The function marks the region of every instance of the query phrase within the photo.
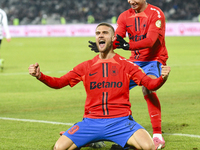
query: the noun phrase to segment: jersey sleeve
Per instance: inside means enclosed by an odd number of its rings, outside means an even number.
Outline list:
[[[148,13],[152,14],[151,19],[149,22],[149,28],[147,32],[147,36],[146,38],[136,42],[129,42],[130,46],[130,50],[135,50],[147,48],[151,48],[156,42],[159,38],[160,43],[162,43],[165,35],[165,17],[163,12],[158,8],[151,7]]]
[[[154,12],[153,13],[152,18],[150,23],[148,32],[147,34],[147,38],[151,36],[152,38],[152,34],[149,34],[148,36],[148,33],[156,33],[158,34],[158,38],[161,44],[163,40],[163,39],[165,36],[165,24],[166,24],[165,20],[165,16],[161,9],[160,9],[156,7],[152,7],[150,11]]]
[[[136,50],[146,48],[151,48],[157,40],[159,38],[159,34],[155,32],[148,32],[147,34],[147,38],[144,39],[136,42],[129,42],[130,48],[130,50]]]
[[[124,37],[122,38],[126,37],[126,23],[125,16],[126,18],[125,13],[124,13],[120,14],[120,16],[118,18],[117,23],[117,27],[115,33],[115,37],[118,33],[121,37]]]
[[[42,82],[48,86],[55,89],[59,89],[64,87],[68,85],[71,87],[75,86],[75,85],[81,81],[82,81],[82,77],[84,76],[84,63],[82,63],[80,64],[73,68],[74,69],[70,71],[66,74],[58,78],[59,77],[53,77],[46,75],[42,73],[41,72],[41,77],[38,79]]]
[[[156,32],[160,34],[163,34],[163,30],[165,30],[165,17],[163,12],[158,8],[151,8],[150,12],[151,11],[153,15],[151,16],[151,20],[149,26],[149,31],[152,32]]]
[[[160,88],[165,82],[165,81],[162,77],[161,75],[160,77],[155,79],[151,79],[150,77],[146,75],[146,77],[145,75],[141,82],[141,85],[145,86],[148,90],[154,91]]]
[[[64,75],[59,78],[57,77],[53,77],[46,75],[42,73],[41,72],[41,77],[38,79],[42,82],[48,86],[55,89],[59,89],[64,87],[68,85],[72,87],[77,84],[77,83],[81,81],[79,76],[77,76],[77,74],[75,72],[71,71],[69,72],[68,73]]]
[[[143,70],[143,69],[138,66],[139,65],[134,64],[134,68],[130,70],[132,71],[130,72],[131,76],[131,79],[137,84],[141,86],[142,85],[141,82],[144,76],[146,76],[146,75]]]

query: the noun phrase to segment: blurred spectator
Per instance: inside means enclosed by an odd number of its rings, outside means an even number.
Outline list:
[[[41,22],[42,25],[46,25],[47,23],[47,15],[45,13],[42,17]]]
[[[198,20],[200,23],[200,13],[198,16]]]
[[[117,17],[115,16],[114,15],[111,19],[111,23],[114,24],[118,23],[117,22]]]
[[[60,23],[62,24],[66,24],[66,21],[64,17],[60,17]]]
[[[19,26],[19,19],[18,18],[14,18],[13,21],[13,25],[17,26],[18,24]]]
[[[96,21],[93,23],[106,22],[112,23],[111,21],[113,16],[118,17],[120,13],[124,11],[129,8],[128,3],[124,3],[124,0],[103,0],[99,1],[93,0],[0,0],[0,7],[6,11],[8,18],[9,24],[12,24],[14,18],[18,18],[21,25],[26,24],[41,24],[42,17],[45,13],[47,16],[46,20],[48,24],[61,24],[61,17],[65,18],[66,23],[87,23],[88,19],[87,16],[92,15]],[[200,0],[147,0],[148,3],[152,4],[161,8],[165,14],[167,21],[198,21],[198,16],[200,13]]]
[[[89,15],[87,18],[87,23],[90,24],[94,23],[95,21],[95,17],[94,19],[93,15]]]

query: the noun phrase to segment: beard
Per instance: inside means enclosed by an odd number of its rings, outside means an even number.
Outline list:
[[[109,49],[111,49],[113,45],[112,46],[112,42],[110,42],[110,44],[106,46],[105,50],[103,51],[107,52],[111,50]]]

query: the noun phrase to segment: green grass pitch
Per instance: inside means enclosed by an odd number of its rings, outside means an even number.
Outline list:
[[[28,68],[30,64],[37,62],[40,63],[41,71],[49,75],[58,77],[66,73],[76,65],[86,60],[93,58],[97,54],[88,49],[88,40],[94,41],[95,37],[62,37],[54,37],[50,38],[12,38],[11,42],[7,43],[5,39],[2,41],[2,45],[0,49],[0,56],[5,59],[4,70],[0,74],[0,150],[49,150],[59,137],[59,132],[67,130],[70,126],[69,125],[35,122],[28,122],[27,120],[40,120],[53,122],[74,123],[82,120],[86,95],[82,82],[72,88],[68,87],[58,90],[52,89],[41,83],[28,74]],[[166,146],[164,150],[195,150],[200,149],[200,42],[200,37],[166,37],[166,44],[169,54],[168,65],[171,66],[171,73],[168,80],[164,86],[157,91],[162,107],[162,126],[163,136],[166,142]],[[132,104],[133,118],[148,130],[152,136],[152,130],[147,108],[146,103],[142,95],[141,87],[136,87],[130,91],[130,100]],[[117,49],[116,52],[127,58],[129,57],[130,52]],[[111,142],[106,142],[106,147],[102,150],[108,150],[112,144]],[[1,118],[27,119],[26,121],[18,120],[6,120]],[[82,148],[85,150],[89,148]]]

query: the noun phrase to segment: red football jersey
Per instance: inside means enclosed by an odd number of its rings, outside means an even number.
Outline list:
[[[152,5],[148,4],[147,8],[142,12],[141,13],[137,13],[131,8],[121,14],[120,15],[117,22],[117,28],[115,34],[118,34],[124,38],[126,35],[126,31],[128,34],[130,43],[130,48],[133,47],[132,50],[130,58],[131,61],[155,61],[155,60],[160,62],[165,65],[168,58],[168,53],[165,44],[165,17],[163,12],[159,8]]]
[[[130,79],[134,80],[138,85],[143,85],[149,88],[159,88],[164,82],[162,77],[153,80],[146,75],[140,67],[117,54],[113,58],[105,60],[104,59],[100,59],[98,55],[91,60],[86,61],[78,65],[66,74],[59,78],[55,77],[52,77],[42,74],[39,80],[51,87],[57,89],[69,85],[72,87],[81,81],[83,82],[87,96],[85,106],[84,118],[113,118],[118,117],[127,116],[132,114],[131,109],[131,104],[129,101],[129,85]]]

